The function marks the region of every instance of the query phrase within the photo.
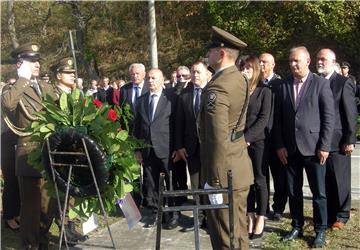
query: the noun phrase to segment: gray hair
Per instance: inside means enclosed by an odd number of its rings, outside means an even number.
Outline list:
[[[190,69],[186,66],[179,66],[177,69],[177,71],[181,70],[185,70],[189,72],[190,72]]]
[[[297,46],[299,47],[294,47],[290,49],[290,54],[294,53],[295,51],[300,50],[309,58],[310,58],[310,54],[308,50],[305,46]]]
[[[129,73],[133,67],[137,67],[144,71],[145,73],[146,70],[144,64],[140,63],[132,63],[129,67]]]

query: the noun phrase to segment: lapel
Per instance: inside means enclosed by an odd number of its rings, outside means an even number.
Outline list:
[[[336,80],[338,74],[335,72],[331,75],[331,76],[329,80],[330,82],[330,86],[332,90],[335,88],[337,87],[335,86],[337,81]]]
[[[307,78],[305,83],[306,83],[304,87],[304,90],[303,90],[300,102],[298,108],[300,107],[306,98],[304,97],[306,97],[308,92],[309,92],[309,90],[312,85],[313,80],[313,76],[312,72],[309,72],[308,78]]]
[[[24,95],[26,99],[30,102],[36,102],[41,105],[41,98],[37,93],[33,87],[32,86],[29,90],[29,91],[24,92]]]
[[[294,98],[294,92],[293,87],[294,77],[292,76],[288,78],[286,86],[288,94],[289,95],[291,100],[292,106],[295,112],[296,108]]]
[[[156,109],[154,113],[153,121],[155,121],[159,115],[162,110],[162,108],[166,103],[167,98],[166,97],[164,93],[164,90],[163,90],[160,96],[157,104]]]
[[[148,123],[150,123],[149,115],[149,111],[150,93],[149,91],[148,94],[147,92],[143,99],[144,100],[142,104],[143,106],[144,107],[140,109],[143,114],[143,115]]]
[[[127,92],[127,96],[128,102],[130,105],[133,112],[135,112],[135,108],[137,107],[134,107],[132,100],[133,91],[133,87],[132,83],[131,83],[129,88]]]
[[[189,86],[188,91],[184,93],[184,100],[186,104],[188,107],[189,112],[191,115],[191,116],[195,118],[196,117],[194,111],[194,85],[190,85],[192,86]],[[201,102],[200,105],[201,107]]]

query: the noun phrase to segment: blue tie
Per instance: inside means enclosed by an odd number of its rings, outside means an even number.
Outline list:
[[[140,87],[136,86],[133,88],[135,89],[135,93],[133,105],[135,108],[137,100],[139,96],[139,88]]]
[[[154,95],[151,95],[151,98],[149,106],[149,121],[152,122],[153,118],[154,109],[155,103],[155,99],[154,101],[156,94],[152,94]]]
[[[201,88],[195,88],[196,95],[195,96],[195,101],[194,108],[195,116],[197,116],[199,112],[200,106],[200,100]]]

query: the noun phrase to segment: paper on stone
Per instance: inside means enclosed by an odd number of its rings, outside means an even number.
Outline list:
[[[83,234],[85,235],[92,231],[98,227],[98,217],[97,215],[93,213],[86,222],[85,221],[82,225]]]
[[[130,231],[140,220],[141,218],[141,216],[140,212],[133,199],[130,193],[129,193],[122,199],[118,200],[118,202],[117,202],[121,209],[127,221],[128,227]]]
[[[223,196],[220,192],[219,194],[210,194],[208,195],[210,203],[213,205],[218,205],[223,204]],[[204,189],[215,189],[215,188],[211,186],[206,182],[204,186]]]

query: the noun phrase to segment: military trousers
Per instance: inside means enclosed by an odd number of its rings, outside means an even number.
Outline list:
[[[44,187],[44,179],[36,177],[21,176],[19,177],[20,195],[21,200],[20,219],[21,223],[20,232],[20,236],[24,247],[37,247],[40,243],[44,244],[48,244],[48,233],[55,214],[59,212],[56,204],[55,199],[49,197]]]
[[[249,191],[249,187],[238,190],[234,190],[233,194],[234,222],[234,248],[237,249],[245,250],[249,249],[249,243],[247,227],[247,218],[246,214],[247,210],[247,198]],[[207,220],[210,233],[212,248],[218,250],[224,250],[230,248],[230,234],[229,209],[219,209],[217,210],[206,210]],[[223,196],[224,203],[228,203],[228,198],[225,193]]]

